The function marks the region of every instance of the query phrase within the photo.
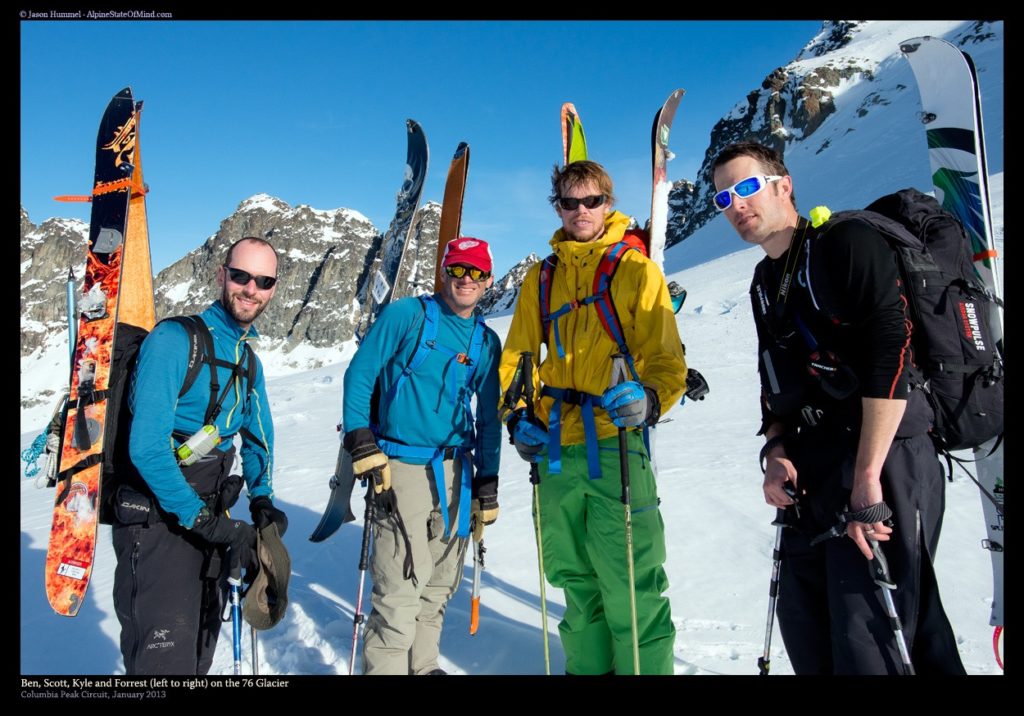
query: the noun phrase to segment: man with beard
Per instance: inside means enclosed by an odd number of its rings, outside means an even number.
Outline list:
[[[129,388],[131,469],[119,470],[114,478],[112,542],[118,562],[114,582],[114,606],[121,625],[120,643],[127,674],[206,674],[210,668],[221,624],[220,615],[230,565],[237,561],[247,569],[254,565],[255,530],[251,524],[231,518],[226,510],[237,500],[244,478],[253,522],[260,528],[272,522],[283,535],[288,518],[272,504],[273,427],[261,363],[247,343],[259,336],[252,324],[275,294],[278,259],[275,249],[264,239],[246,237],[232,244],[216,274],[222,295],[199,315],[165,320],[158,324],[141,345]],[[240,436],[242,476],[232,475],[235,436]]]
[[[559,627],[567,673],[575,675],[632,674],[673,674],[675,629],[666,590],[664,525],[645,433],[660,418],[661,406],[674,406],[683,394],[687,369],[664,275],[636,243],[642,236],[629,228],[630,218],[614,209],[613,182],[600,163],[579,161],[554,170],[550,200],[562,224],[550,241],[554,254],[531,268],[524,279],[501,359],[501,387],[510,389],[523,351],[531,353],[542,388],[534,398],[535,415],[525,405],[514,410],[507,424],[519,456],[539,466],[538,505],[534,515],[542,535],[544,572],[550,584],[563,589],[567,607]],[[622,458],[627,459],[630,490],[630,541],[622,499]],[[615,354],[624,354],[630,374],[610,388]],[[632,549],[634,580],[630,583],[627,550]],[[625,434],[627,456],[620,455],[620,428]],[[614,332],[608,328],[609,315],[620,325]],[[541,345],[547,345],[546,356],[539,362]]]

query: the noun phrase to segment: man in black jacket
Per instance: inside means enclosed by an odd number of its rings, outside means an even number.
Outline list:
[[[893,629],[866,561],[873,558],[871,542],[881,543],[897,588],[893,594],[912,662],[918,673],[964,674],[952,630],[942,607],[932,567],[945,504],[942,468],[928,434],[932,414],[922,394],[910,386],[910,328],[894,255],[884,238],[863,222],[851,221],[817,228],[797,213],[792,178],[777,152],[752,141],[727,146],[714,161],[715,204],[745,241],[761,246],[767,255],[757,266],[751,288],[762,388],[764,496],[768,504],[785,509],[797,500],[799,510],[787,510],[789,529],[784,529],[778,615],[785,647],[797,674],[891,674],[903,671]]]

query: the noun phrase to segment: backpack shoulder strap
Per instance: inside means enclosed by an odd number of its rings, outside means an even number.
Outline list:
[[[552,253],[542,261],[539,278],[539,306],[543,340],[547,343],[551,317],[551,284],[558,259],[556,254]]]
[[[185,378],[179,393],[179,398],[183,396],[190,390],[202,368],[203,363],[209,363],[211,374],[211,400],[215,400],[215,395],[220,390],[215,368],[209,358],[213,353],[213,346],[212,335],[202,319],[194,315],[169,317],[162,320],[176,323],[185,329],[190,341],[188,364]]]
[[[479,362],[481,353],[487,330],[486,323],[483,317],[478,314],[472,335],[467,355],[468,363],[465,378],[465,383],[468,388],[472,380]]]
[[[626,243],[629,247],[640,251],[643,256],[648,257],[648,247],[649,235],[641,229],[629,229],[623,235],[622,243]]]
[[[246,381],[247,385],[246,394],[247,399],[251,396],[256,378],[257,366],[257,358],[254,351],[247,341],[245,344],[246,364]]]
[[[602,255],[595,274],[592,294],[595,298],[594,302],[600,322],[609,336],[616,344],[624,355],[629,355],[629,353],[621,323],[611,295],[611,283],[624,255],[631,250],[643,251],[625,240],[609,246]]]
[[[422,294],[419,298],[424,311],[424,318],[416,348],[404,372],[408,373],[416,370],[421,365],[435,345],[439,321],[439,309],[432,296]]]
[[[419,299],[424,312],[424,319],[420,326],[415,349],[408,363],[402,370],[401,374],[385,394],[379,400],[385,404],[390,404],[395,398],[401,386],[413,372],[417,370],[427,357],[435,345],[439,318],[439,310],[432,296],[422,294]]]

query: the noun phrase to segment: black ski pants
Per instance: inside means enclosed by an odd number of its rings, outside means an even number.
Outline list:
[[[792,527],[783,530],[778,618],[784,643],[796,674],[902,674],[902,662],[880,590],[871,577],[868,563],[851,539],[836,536],[811,547],[811,539],[838,523],[836,515],[848,503],[857,441],[856,431],[839,429],[831,432],[819,430],[803,431],[789,451],[797,470],[799,487],[808,493],[801,497],[801,516],[796,520],[788,510]],[[944,480],[942,466],[927,434],[895,440],[883,468],[882,485],[885,502],[893,509],[894,531],[889,542],[881,542],[896,588],[893,597],[914,667],[918,674],[965,674],[951,627],[941,603],[932,564],[939,538],[944,508]]]
[[[114,607],[121,626],[120,644],[127,675],[206,675],[210,669],[221,626],[221,615],[227,592],[228,565],[218,549],[180,526],[174,516],[159,510],[152,495],[123,484],[116,488],[113,510],[112,542],[117,562],[114,578]],[[185,479],[216,513],[222,512],[234,504],[241,486],[241,478],[229,475],[234,455],[234,447],[183,469]]]
[[[205,675],[210,669],[221,626],[221,614],[226,592],[226,573],[217,566],[221,561],[206,543],[162,521],[149,525],[113,525],[112,540],[117,562],[114,580],[114,607],[121,626],[120,644],[127,675]]]

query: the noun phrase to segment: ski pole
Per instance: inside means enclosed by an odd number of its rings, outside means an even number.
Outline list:
[[[484,561],[485,548],[482,537],[479,541],[473,540],[474,555],[473,559],[474,565],[474,573],[472,585],[470,622],[469,631],[470,635],[475,635],[478,630],[479,624],[480,593],[481,573],[485,569]]]
[[[69,263],[69,270],[66,282],[66,298],[69,344],[69,359],[73,368],[77,336],[77,317],[75,293],[75,278],[72,267]]]
[[[759,675],[769,675],[771,641],[774,623],[781,565],[781,542],[785,510],[779,507],[776,514],[776,519],[772,524],[776,526],[776,533],[773,552],[773,565],[770,584],[766,631],[763,654],[758,660]]]
[[[231,562],[230,574],[228,581],[230,592],[230,604],[232,624],[233,642],[234,676],[241,675],[241,644],[242,622],[240,588],[242,583],[240,561],[232,549],[230,556]]]
[[[881,590],[894,636],[902,661],[904,675],[915,675],[908,650],[902,630],[902,626],[893,601],[892,592],[896,589],[896,585],[891,578],[887,562],[878,542],[869,538],[874,557],[868,564],[872,578]]]
[[[630,485],[626,428],[620,427],[618,431],[618,437],[622,491],[621,497],[624,507],[625,533],[628,578],[629,582],[630,611],[634,668],[634,675],[640,675],[638,630],[633,550]],[[611,386],[617,385],[621,382],[627,380],[629,375],[624,354],[617,353],[612,356],[612,369]]]
[[[254,626],[250,626],[252,655],[252,667],[254,675],[259,675],[258,646],[258,638],[257,636],[258,632]]]
[[[543,541],[541,523],[541,508],[539,496],[539,470],[536,462],[530,462],[530,481],[533,493],[533,506],[535,517],[535,539],[537,547],[540,599],[541,603],[542,631],[545,665],[545,674],[550,676],[550,653],[546,599],[546,583],[543,554]],[[521,352],[517,373],[519,377],[518,384],[522,386],[521,391],[525,398],[527,415],[528,420],[535,420],[533,373],[532,352]],[[518,401],[518,395],[511,403],[510,408]],[[506,394],[506,401],[509,401],[510,394]],[[511,386],[509,392],[513,392]]]
[[[766,634],[763,654],[758,660],[759,675],[769,675],[770,665],[770,652],[774,623],[781,568],[781,541],[783,529],[787,526],[785,522],[786,508],[778,508],[775,519],[772,524],[777,527],[773,551],[773,565],[769,593],[769,602],[766,629]],[[784,490],[794,501],[792,505],[798,519],[801,515],[796,490],[790,482],[783,485]]]
[[[362,606],[365,578],[368,565],[369,548],[372,531],[371,525],[372,515],[372,484],[368,484],[364,517],[364,525],[361,545],[359,567],[360,575],[356,606],[353,621],[353,628],[352,645],[349,668],[349,676],[353,675],[360,627],[365,620],[365,615],[362,614]]]

